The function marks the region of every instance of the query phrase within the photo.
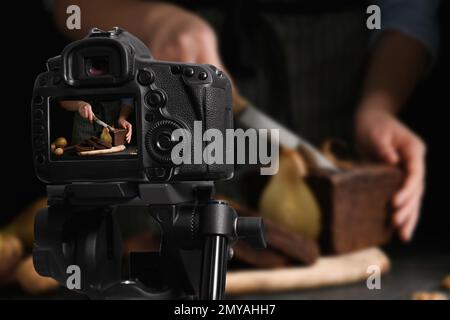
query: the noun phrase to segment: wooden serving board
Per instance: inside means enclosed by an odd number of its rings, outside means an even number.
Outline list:
[[[120,152],[126,149],[125,145],[118,145],[120,146],[115,146],[111,148],[107,149],[94,150],[78,152],[78,155],[83,156],[95,155],[108,154],[113,153]]]
[[[231,271],[227,273],[226,286],[226,294],[231,295],[237,295],[253,293],[271,293],[281,291],[297,290],[345,284],[360,281],[365,281],[371,273],[368,273],[368,267],[372,265],[378,266],[381,272],[387,272],[390,267],[390,261],[383,251],[376,247],[374,247],[347,254],[319,258],[315,264],[305,267],[290,267],[286,268],[242,271]]]

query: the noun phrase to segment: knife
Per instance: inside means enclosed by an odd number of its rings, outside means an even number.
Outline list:
[[[97,124],[110,130],[113,131],[114,129],[113,127],[107,124],[98,118],[94,114],[94,119],[93,119]]]
[[[243,97],[236,93],[233,97],[233,108],[238,112],[237,121],[243,128],[268,129],[279,129],[279,139],[281,147],[298,150],[302,151],[308,158],[315,167],[335,171],[341,171],[338,167],[328,159],[314,146],[305,139],[300,136],[276,121],[255,107]]]

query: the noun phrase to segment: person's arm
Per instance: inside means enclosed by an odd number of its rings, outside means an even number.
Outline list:
[[[124,119],[128,119],[129,115],[130,115],[133,109],[131,106],[122,104],[121,107],[118,120]]]
[[[391,113],[396,114],[403,106],[428,67],[430,62],[430,57],[427,49],[413,38],[398,31],[388,31],[382,34],[373,49],[367,70],[361,101],[360,105],[363,107],[367,105],[377,105],[382,108]]]
[[[54,19],[59,29],[75,40],[86,35],[91,28],[98,27],[109,31],[114,26],[122,27],[142,40],[150,49],[155,59],[211,64],[223,69],[222,63],[219,57],[216,38],[214,31],[202,18],[175,5],[160,2],[129,0],[57,0],[54,5]],[[81,30],[67,30],[66,25],[67,14],[65,9],[74,3],[81,8]]]
[[[92,122],[95,116],[92,110],[92,109],[91,105],[87,102],[79,100],[65,100],[63,101],[59,101],[60,106],[65,109],[69,111],[77,112],[79,113],[81,117]]]
[[[120,127],[127,130],[126,139],[127,143],[131,143],[132,131],[132,124],[126,120],[128,119],[128,118],[132,112],[133,111],[132,100],[131,101],[127,99],[123,99],[121,102],[120,111],[117,121]]]
[[[400,165],[405,169],[406,177],[402,187],[393,199],[393,204],[396,210],[393,217],[393,223],[399,230],[400,236],[405,242],[410,240],[418,220],[424,188],[425,172],[425,159],[426,147],[423,141],[413,132],[396,118],[397,114],[407,101],[419,81],[429,66],[436,53],[435,17],[433,13],[437,8],[438,1],[387,1],[379,1],[383,4],[381,14],[387,16],[385,20],[385,30],[378,34],[374,44],[366,75],[363,91],[355,119],[355,129],[357,144],[363,155],[377,159],[393,165]]]

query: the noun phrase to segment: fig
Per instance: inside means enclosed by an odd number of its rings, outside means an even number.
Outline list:
[[[63,148],[67,146],[68,144],[67,140],[63,137],[61,137],[57,138],[54,142],[55,146],[58,148]]]
[[[54,150],[54,154],[57,156],[59,156],[63,155],[64,151],[64,149],[60,147],[59,147]]]

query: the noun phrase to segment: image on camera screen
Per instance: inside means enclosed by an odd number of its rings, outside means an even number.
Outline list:
[[[50,104],[50,152],[52,161],[75,160],[96,160],[100,159],[137,157],[138,152],[136,138],[136,116],[134,99],[129,97],[106,99],[54,99]]]

